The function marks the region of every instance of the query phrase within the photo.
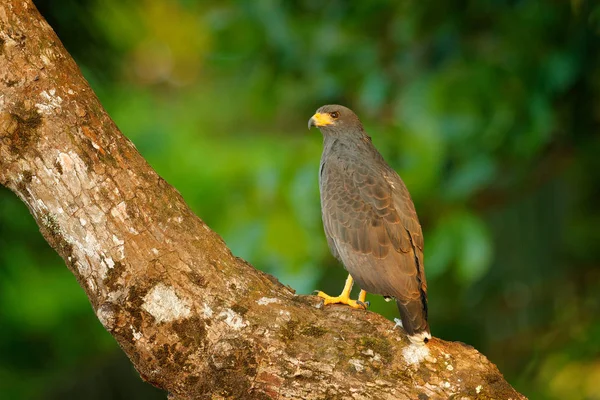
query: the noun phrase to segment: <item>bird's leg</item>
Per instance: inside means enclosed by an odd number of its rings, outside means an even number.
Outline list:
[[[368,304],[364,302],[366,296],[366,292],[362,289],[359,296],[359,300],[357,301],[350,299],[350,294],[353,284],[353,279],[351,275],[349,275],[346,281],[344,288],[342,292],[339,296],[335,297],[330,296],[321,291],[316,292],[318,296],[324,299],[324,305],[333,304],[346,304],[354,308],[359,308],[366,309]]]
[[[369,307],[370,304],[366,299],[367,292],[366,291],[361,289],[361,290],[358,297],[357,303],[364,305],[364,307],[365,309]]]

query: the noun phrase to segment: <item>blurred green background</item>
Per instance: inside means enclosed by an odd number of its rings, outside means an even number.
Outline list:
[[[114,120],[158,172],[180,191],[194,211],[222,236],[235,253],[306,295],[317,288],[336,294],[342,286],[346,274],[329,253],[321,226],[317,176],[322,140],[318,130],[306,131],[307,119],[325,103],[341,103],[356,110],[385,159],[401,174],[412,194],[425,234],[425,263],[429,286],[431,328],[436,337],[470,343],[495,362],[511,384],[532,399],[600,399],[600,4],[584,0],[559,1],[503,0],[424,2],[406,0],[359,2],[308,0],[285,1],[101,0],[36,0],[37,6],[59,35]],[[142,382],[108,333],[98,323],[87,300],[63,262],[43,240],[25,206],[5,188],[0,188],[0,399],[165,399],[165,394]],[[391,318],[398,316],[395,307],[371,295],[372,310]]]

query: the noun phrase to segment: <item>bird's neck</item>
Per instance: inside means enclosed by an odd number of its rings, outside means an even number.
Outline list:
[[[343,149],[348,149],[353,150],[352,153],[361,153],[373,149],[370,137],[363,133],[355,133],[357,134],[333,135],[324,135],[323,148],[323,155],[334,153]]]

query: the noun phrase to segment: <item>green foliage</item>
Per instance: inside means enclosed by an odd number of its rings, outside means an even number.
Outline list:
[[[438,225],[431,236],[429,246],[431,250],[428,257],[427,272],[429,279],[434,279],[448,270],[452,264],[456,262],[456,276],[465,285],[473,284],[483,276],[490,265],[492,250],[491,238],[487,228],[481,219],[470,213],[458,211],[439,220]]]
[[[600,7],[587,0],[566,2],[516,1],[445,2],[237,1],[147,0],[135,2],[87,0],[41,1],[36,3],[78,62],[109,113],[158,172],[180,191],[192,208],[224,238],[235,253],[305,294],[317,288],[336,293],[343,286],[344,272],[329,254],[321,226],[317,179],[321,140],[317,131],[306,132],[306,121],[321,104],[339,102],[357,111],[377,147],[402,176],[412,195],[425,232],[425,264],[428,278],[433,335],[472,344],[496,363],[511,383],[533,399],[598,399],[599,353],[599,251],[600,141],[599,130]],[[98,324],[75,280],[43,241],[26,210],[15,197],[2,188],[0,198],[0,390],[12,399],[69,397],[61,377],[79,375],[80,366],[119,349]],[[391,318],[398,315],[393,306],[371,295],[372,309]],[[124,397],[132,382],[99,398]],[[140,399],[152,396],[136,390]]]

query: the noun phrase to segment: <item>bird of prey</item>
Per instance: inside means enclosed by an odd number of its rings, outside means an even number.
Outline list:
[[[334,256],[342,262],[349,274],[344,288],[340,296],[333,297],[319,291],[318,296],[324,298],[324,304],[343,303],[355,308],[366,308],[365,298],[367,292],[396,299],[403,326],[412,341],[425,343],[431,338],[427,317],[427,288],[423,260],[423,235],[412,200],[405,185],[399,176],[386,162],[371,142],[360,121],[353,111],[341,105],[325,105],[317,110],[308,123],[309,129],[314,126],[320,128],[325,143],[320,164],[319,179],[323,224],[329,247]],[[354,281],[361,287],[358,301],[349,298]]]

